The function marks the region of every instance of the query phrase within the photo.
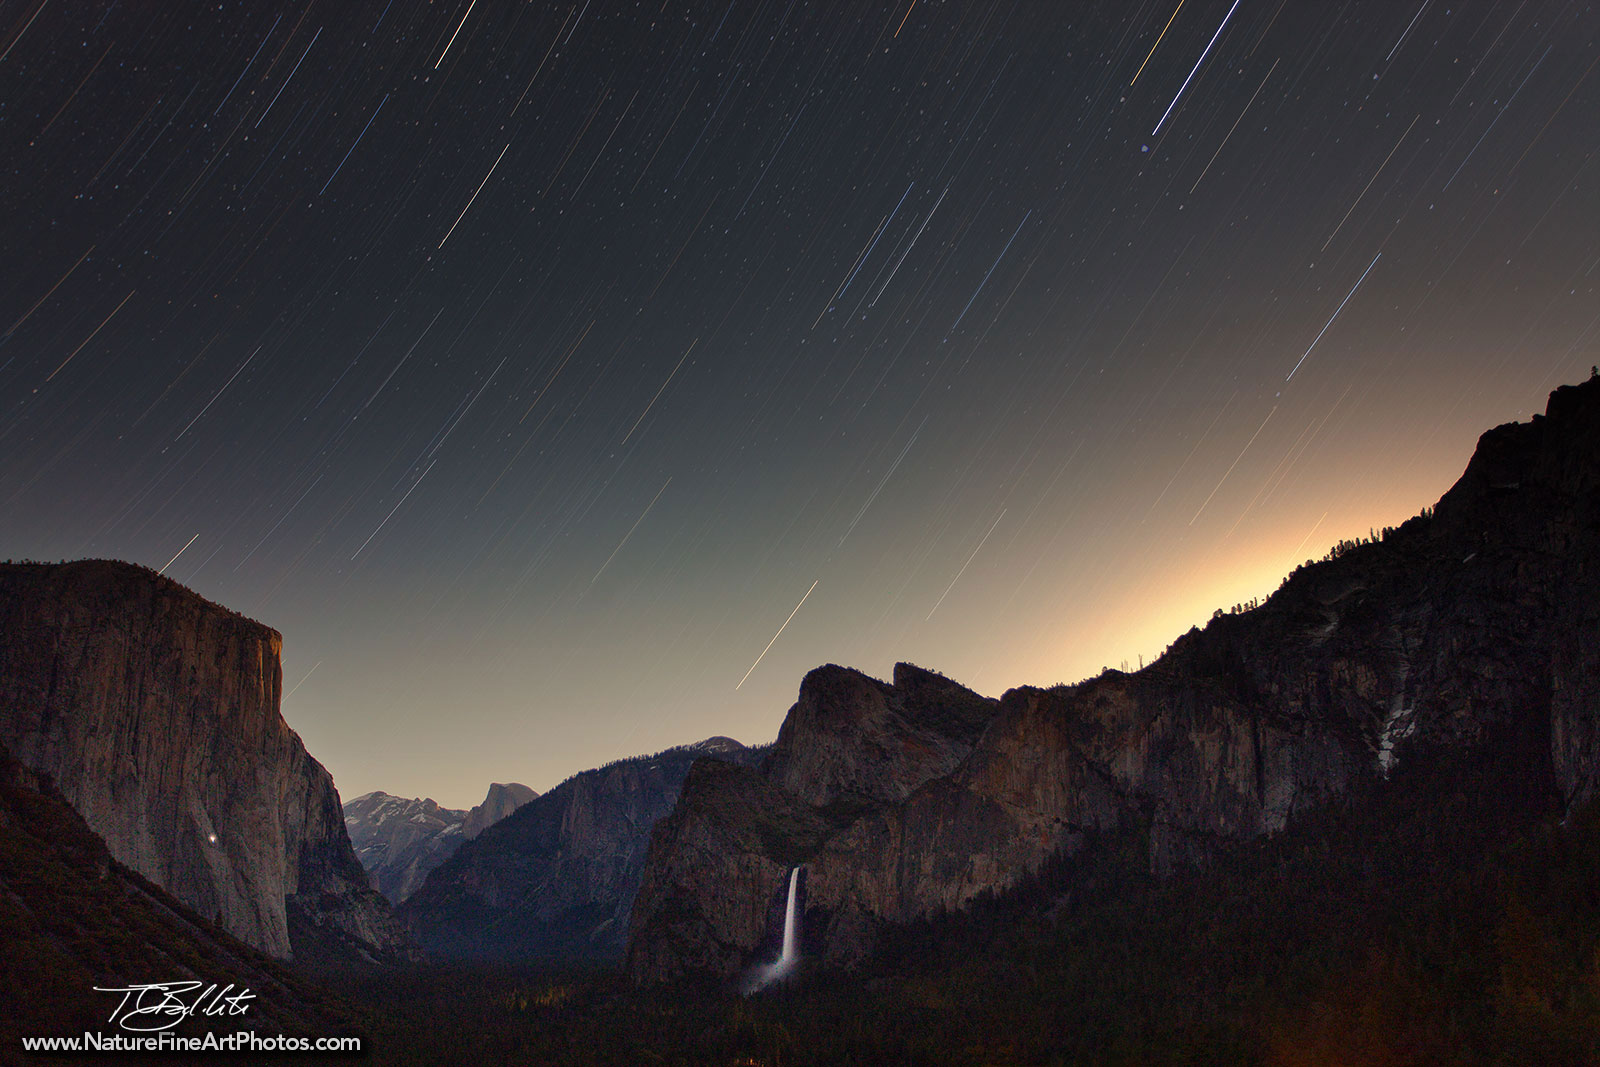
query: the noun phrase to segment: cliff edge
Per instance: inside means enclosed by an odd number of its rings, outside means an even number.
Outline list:
[[[47,775],[118,860],[250,945],[281,958],[294,954],[290,920],[305,938],[330,939],[361,954],[406,952],[407,941],[351,851],[333,781],[279,714],[281,635],[222,607],[143,567],[92,559],[65,564],[0,563],[0,741],[22,765]]]
[[[767,920],[793,866],[806,866],[808,952],[845,964],[870,952],[881,925],[929,917],[1015,885],[1053,856],[1073,854],[1095,833],[1142,829],[1156,873],[1206,863],[1218,844],[1272,834],[1332,800],[1382,782],[1424,751],[1478,754],[1568,809],[1595,798],[1600,777],[1600,379],[1552,393],[1545,415],[1485,432],[1463,475],[1434,508],[1372,539],[1340,544],[1325,560],[1300,566],[1267,601],[1184,634],[1156,661],[1133,675],[1111,670],[1077,685],[1010,690],[996,703],[908,665],[897,666],[893,686],[836,666],[808,674],[773,751],[759,769],[695,765],[671,814],[656,825],[633,912],[628,966],[637,981],[660,981],[691,973],[731,974],[771,948]]]

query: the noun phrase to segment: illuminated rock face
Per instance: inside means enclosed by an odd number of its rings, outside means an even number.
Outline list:
[[[465,839],[461,828],[468,811],[444,808],[428,798],[401,798],[376,790],[343,803],[344,821],[353,846],[374,887],[393,903],[398,905],[418,889],[429,872],[447,859]]]
[[[1095,831],[1145,827],[1153,870],[1206,862],[1216,844],[1276,832],[1302,813],[1395,772],[1417,753],[1445,749],[1487,753],[1573,805],[1594,797],[1600,769],[1600,381],[1552,393],[1546,415],[1484,433],[1467,470],[1431,513],[1295,572],[1263,605],[1182,635],[1161,659],[1133,675],[1114,671],[1074,686],[1015,689],[990,702],[930,673],[901,664],[891,686],[838,666],[808,674],[771,754],[758,769],[696,763],[674,810],[655,830],[633,916],[629,961],[636,980],[660,980],[691,972],[733,973],[752,962],[763,933],[765,909],[795,864],[807,866],[809,940],[832,960],[846,962],[870,951],[876,927],[964,906],[980,893],[1010,887],[1057,852],[1073,852]]]
[[[362,952],[404,951],[405,941],[381,897],[370,889],[348,841],[333,780],[279,715],[281,637],[276,631],[227,610],[146,569],[105,560],[60,564],[0,564],[0,742],[21,764],[48,775],[116,858],[239,938],[281,958],[292,955],[290,925]]]

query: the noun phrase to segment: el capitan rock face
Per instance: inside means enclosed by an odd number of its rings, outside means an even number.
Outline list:
[[[673,807],[685,774],[698,757],[711,757],[707,762],[754,761],[765,749],[749,749],[732,739],[719,737],[653,755],[628,759],[576,775],[524,805],[460,847],[451,858],[434,871],[397,913],[419,943],[436,956],[461,959],[609,958],[621,952],[652,826]]]
[[[464,843],[539,794],[525,785],[495,783],[490,786],[485,801],[469,810],[443,808],[429,798],[400,798],[377,790],[343,804],[344,821],[357,855],[378,890],[395,905],[409,898],[423,883],[428,874],[448,859]]]
[[[0,986],[7,994],[0,1020],[0,1046],[14,1051],[23,1036],[77,1033],[104,1028],[112,1001],[95,987],[116,988],[138,980],[197,980],[203,984],[253,990],[251,1011],[228,1022],[261,1034],[344,1032],[351,1024],[326,994],[259,950],[239,941],[112,857],[104,842],[57,792],[47,776],[19,765],[0,745]],[[25,1062],[6,1054],[4,1062]]]
[[[350,846],[333,780],[279,715],[281,637],[276,631],[220,607],[147,569],[107,560],[61,564],[0,564],[0,739],[22,765],[46,774],[117,859],[204,916],[217,917],[232,935],[277,957],[292,955],[291,921],[305,936],[338,943],[360,953],[406,952],[408,944],[381,897],[370,888]]]
[[[1324,562],[1300,568],[1264,604],[1181,636],[1161,659],[1133,675],[1112,671],[1075,686],[1013,689],[994,703],[912,667],[897,666],[893,687],[836,666],[808,674],[771,755],[759,769],[696,764],[673,811],[655,830],[633,914],[628,963],[635,979],[653,982],[692,972],[730,974],[751,962],[769,910],[795,864],[807,867],[809,942],[831,960],[847,962],[871,950],[876,927],[964,906],[981,892],[1009,888],[1058,851],[1074,852],[1095,831],[1146,827],[1153,869],[1204,862],[1216,841],[1246,839],[1283,829],[1297,815],[1384,776],[1424,749],[1483,750],[1571,805],[1595,797],[1600,752],[1600,381],[1552,393],[1546,416],[1485,433],[1466,472],[1433,510],[1372,542],[1343,545]]]

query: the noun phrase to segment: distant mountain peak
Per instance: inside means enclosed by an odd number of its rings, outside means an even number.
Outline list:
[[[728,754],[746,751],[746,746],[733,738],[721,735],[717,735],[683,747],[687,749],[699,751],[709,754]]]
[[[378,790],[364,794],[343,805],[345,825],[358,856],[377,889],[397,905],[419,889],[429,873],[447,860],[461,845],[539,794],[521,783],[494,783],[488,788],[484,802],[468,810],[444,808],[430,798],[403,798]]]
[[[426,949],[446,958],[528,959],[567,955],[588,958],[613,956],[620,951],[653,825],[671,808],[690,766],[756,762],[767,749],[746,747],[732,738],[716,736],[656,753],[617,760],[572,776],[526,804],[454,853],[398,911]]]
[[[462,835],[467,839],[475,838],[485,829],[504,818],[539,795],[536,791],[520,783],[494,783],[488,788],[484,801],[467,813],[461,828]]]

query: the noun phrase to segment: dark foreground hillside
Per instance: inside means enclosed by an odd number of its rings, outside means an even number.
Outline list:
[[[1595,1064],[1600,1055],[1600,813],[1592,805],[1563,819],[1548,789],[1511,750],[1492,747],[1442,760],[1419,759],[1379,784],[1265,841],[1227,847],[1208,870],[1157,880],[1148,873],[1145,830],[1107,836],[1002,897],[986,900],[967,913],[901,929],[862,970],[829,972],[813,965],[789,988],[751,998],[708,985],[635,990],[612,972],[565,973],[507,969],[425,969],[321,975],[341,992],[382,1009],[372,1058],[381,1063],[508,1062],[563,1064],[1271,1064],[1276,1065]]]
[[[19,765],[0,747],[0,971],[8,997],[0,1010],[0,1064],[52,1062],[43,1057],[21,1055],[21,1037],[80,1035],[86,1030],[112,1032],[106,1021],[120,998],[94,989],[140,982],[192,981],[254,991],[250,1011],[223,1028],[195,1018],[183,1021],[174,1032],[191,1036],[247,1028],[265,1034],[332,1036],[362,1032],[358,1013],[328,995],[319,985],[227,933],[214,919],[203,917],[112,857],[103,842],[44,777]],[[121,1055],[116,1062],[145,1062]],[[91,1062],[82,1056],[59,1062]]]

